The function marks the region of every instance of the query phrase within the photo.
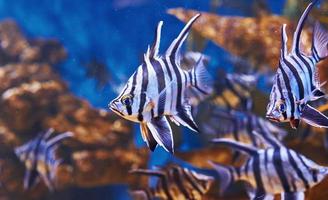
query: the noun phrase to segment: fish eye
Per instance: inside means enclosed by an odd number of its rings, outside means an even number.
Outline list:
[[[128,95],[124,95],[121,99],[121,103],[126,106],[131,106],[133,103],[133,98],[131,94],[126,94]]]
[[[284,102],[282,102],[278,104],[278,109],[280,113],[284,113],[286,110],[286,106]]]

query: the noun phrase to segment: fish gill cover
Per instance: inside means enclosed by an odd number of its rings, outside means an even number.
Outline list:
[[[328,138],[327,131],[302,122],[296,131],[288,127],[265,119],[265,113],[279,60],[281,43],[280,27],[286,23],[290,47],[294,30],[301,15],[311,1],[280,0],[276,1],[256,0],[249,1],[237,0],[181,1],[159,0],[120,0],[104,1],[78,0],[66,1],[17,0],[13,1],[0,1],[0,90],[0,199],[7,199],[215,199],[228,199],[271,198],[275,195],[285,198],[327,199],[327,182],[326,175]],[[142,60],[148,46],[152,44],[156,25],[160,20],[164,22],[161,39],[160,55],[165,55],[165,51],[180,32],[184,24],[199,12],[202,16],[192,25],[190,33],[177,61],[185,71],[192,70],[201,58],[202,64],[214,79],[213,93],[204,100],[199,90],[186,91],[186,98],[191,107],[187,114],[194,118],[200,133],[195,133],[171,123],[175,150],[173,155],[158,147],[151,153],[141,141],[140,129],[107,109],[107,105],[120,91]],[[310,53],[312,43],[312,31],[316,20],[327,27],[326,12],[328,4],[323,1],[312,9],[301,38],[301,48]],[[316,81],[322,84],[328,78],[327,60],[323,60],[313,74]],[[328,105],[325,97],[311,103],[306,109],[314,108],[327,115]],[[324,32],[320,32],[319,36],[320,56],[327,46]],[[270,179],[279,181],[270,183]]]

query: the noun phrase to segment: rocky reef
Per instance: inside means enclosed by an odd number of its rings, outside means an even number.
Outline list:
[[[194,24],[193,29],[203,37],[214,42],[216,44],[234,55],[247,59],[257,69],[277,68],[280,54],[281,40],[281,33],[280,29],[282,24],[287,24],[288,44],[290,49],[296,24],[291,20],[286,17],[268,14],[254,17],[221,16],[211,13],[201,12],[202,16],[201,19]],[[180,8],[168,9],[168,13],[174,15],[181,21],[186,22],[199,11]],[[308,26],[303,30],[301,42],[302,50],[309,55],[312,43],[312,27]],[[319,71],[321,82],[328,80],[327,67],[327,59],[319,63]],[[316,12],[316,16],[322,23],[321,19]],[[327,83],[325,88],[328,88]]]
[[[51,162],[39,162],[34,166],[39,174],[44,170],[51,169],[52,173],[51,180],[54,185],[54,190],[59,192],[65,188],[76,187],[93,187],[107,184],[128,183],[133,184],[137,182],[137,178],[125,174],[132,168],[145,168],[148,156],[148,151],[144,149],[138,149],[133,145],[131,125],[126,121],[106,111],[92,108],[88,102],[73,95],[69,90],[67,85],[54,70],[55,64],[66,58],[66,51],[59,41],[51,39],[27,39],[22,33],[14,21],[8,20],[0,22],[0,106],[1,110],[0,115],[0,199],[40,199],[50,194],[42,178],[28,190],[23,189],[24,175],[32,162],[27,158],[28,162],[21,162],[15,153],[16,149],[27,143],[33,145],[33,142],[28,143],[37,137],[39,133],[53,128],[55,137],[65,132],[71,132],[73,136],[57,142],[51,157],[56,165]]]

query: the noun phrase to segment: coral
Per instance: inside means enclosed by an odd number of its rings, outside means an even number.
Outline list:
[[[269,66],[273,68],[277,68],[280,52],[281,41],[280,30],[282,24],[287,24],[288,26],[289,45],[291,45],[291,40],[293,32],[295,28],[295,24],[284,17],[272,15],[266,15],[255,18],[249,17],[221,16],[214,14],[203,12],[201,18],[193,25],[193,29],[197,31],[202,36],[206,38],[235,55],[248,59],[253,65],[258,67]],[[173,15],[182,21],[186,22],[199,11],[182,9],[183,8],[169,9],[168,13]],[[311,38],[311,31],[307,29],[303,30],[302,43],[305,50],[310,50]]]

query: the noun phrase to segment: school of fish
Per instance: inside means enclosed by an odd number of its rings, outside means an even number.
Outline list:
[[[305,55],[301,45],[301,34],[310,11],[319,0],[313,0],[307,7],[300,18],[294,34],[291,50],[288,52],[286,25],[282,25],[281,32],[281,52],[278,69],[274,77],[265,119],[252,112],[253,104],[251,94],[258,81],[258,73],[232,73],[228,74],[214,85],[211,76],[207,73],[205,66],[209,59],[200,53],[193,53],[186,54],[191,62],[186,62],[182,68],[181,48],[194,22],[201,17],[200,13],[192,17],[179,34],[173,41],[164,55],[159,55],[159,48],[161,36],[162,20],[157,26],[154,42],[148,49],[141,64],[129,79],[120,94],[109,103],[109,108],[123,118],[140,124],[142,137],[152,151],[159,145],[169,152],[174,154],[174,143],[172,129],[167,119],[178,125],[182,125],[196,132],[200,132],[208,136],[214,144],[229,147],[236,154],[245,154],[246,160],[242,166],[224,165],[210,161],[209,162],[220,178],[220,191],[223,195],[229,186],[238,181],[244,181],[249,199],[274,199],[274,195],[280,195],[282,199],[304,199],[306,191],[322,181],[328,174],[328,167],[322,166],[303,155],[285,146],[282,141],[288,132],[278,126],[283,122],[289,122],[292,129],[298,129],[302,120],[311,127],[328,128],[328,117],[309,103],[328,97],[321,88],[325,83],[319,81],[318,71],[316,64],[328,56],[328,33],[318,22],[314,24],[312,42],[311,55]],[[148,189],[134,190],[133,195],[141,195],[145,199],[200,199],[212,183],[213,177],[202,175],[179,166],[174,166],[168,170],[147,170],[139,169],[131,171],[137,174],[160,177],[157,185]],[[191,109],[199,104],[208,104],[197,109],[201,110],[207,108],[204,112],[211,117],[199,122],[200,126],[195,122]],[[207,182],[201,185],[200,181]],[[235,103],[232,99],[237,99]]]

